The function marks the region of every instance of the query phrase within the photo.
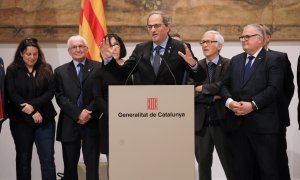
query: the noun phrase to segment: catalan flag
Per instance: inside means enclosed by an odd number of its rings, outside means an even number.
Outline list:
[[[79,34],[84,37],[87,41],[89,50],[87,56],[89,58],[94,60],[101,61],[101,58],[99,54],[99,46],[103,38],[107,32],[105,16],[104,9],[104,0],[81,0],[81,5],[79,30]]]

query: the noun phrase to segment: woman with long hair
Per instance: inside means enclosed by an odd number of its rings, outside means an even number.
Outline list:
[[[20,42],[15,54],[13,62],[8,66],[5,81],[8,100],[8,114],[10,121],[10,128],[15,145],[16,155],[16,164],[17,180],[31,180],[31,164],[33,143],[35,143],[41,167],[42,180],[56,180],[56,173],[54,159],[55,124],[56,111],[51,101],[55,92],[55,83],[52,68],[46,61],[43,53],[35,38],[27,38]]]

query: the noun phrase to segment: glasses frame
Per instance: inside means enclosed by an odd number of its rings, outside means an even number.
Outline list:
[[[218,41],[213,40],[215,41],[207,40],[205,41],[200,41],[200,45],[203,46],[204,44],[208,45],[212,45],[210,44],[218,42]]]
[[[239,40],[243,42],[243,41],[247,41],[252,37],[259,36],[259,34],[254,34],[252,35],[247,35],[241,36],[240,35]]]
[[[151,29],[154,28],[156,30],[160,28],[162,28],[160,27],[164,24],[156,24],[152,25],[148,25],[145,27],[149,30],[153,30]]]
[[[69,49],[73,50],[77,50],[78,47],[80,50],[81,50],[87,47],[86,45],[73,45],[72,47],[71,45]]]

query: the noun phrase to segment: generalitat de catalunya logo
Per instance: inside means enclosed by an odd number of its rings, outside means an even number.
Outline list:
[[[154,97],[150,98],[147,98],[147,110],[157,110],[158,108],[158,98],[152,98]]]

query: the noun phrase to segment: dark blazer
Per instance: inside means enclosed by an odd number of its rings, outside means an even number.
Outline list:
[[[209,83],[209,77],[207,76],[205,81],[203,83],[202,88],[202,92],[200,93],[196,93],[195,96],[195,132],[198,133],[200,132],[204,125],[206,115],[208,108],[214,108],[214,109],[217,114],[218,119],[222,126],[224,115],[225,109],[224,105],[221,100],[218,100],[214,101],[213,97],[216,95],[221,96],[220,91],[222,77],[223,78],[227,72],[229,65],[230,60],[226,58],[224,58],[220,56],[220,58],[216,67],[214,75],[212,81],[212,83]],[[207,68],[206,59],[203,59],[199,61],[199,63],[203,69],[205,69],[207,75]]]
[[[54,95],[55,91],[55,85],[54,78],[49,81],[45,79],[40,82],[33,82],[33,80],[29,78],[29,76],[24,68],[12,68],[10,65],[7,69],[6,78],[6,82],[8,105],[7,109],[9,118],[13,122],[24,122],[24,121],[28,123],[32,126],[38,126],[42,124],[35,124],[31,116],[27,114],[22,112],[22,108],[19,104],[27,103],[33,106],[33,108],[41,114],[43,118],[43,120],[54,121],[54,117],[56,116],[56,112],[52,103],[52,99]],[[34,88],[33,93],[31,89],[31,88]],[[35,76],[39,76],[38,72]]]
[[[231,98],[236,101],[254,101],[259,109],[243,116],[237,116],[230,110],[226,107],[226,118],[225,116],[226,129],[230,131],[238,130],[240,128],[247,132],[264,133],[275,133],[279,132],[279,124],[277,104],[277,99],[282,88],[283,74],[279,57],[262,49],[256,58],[252,66],[246,79],[242,79],[247,55],[246,53],[242,53],[232,58],[230,64],[227,75],[226,75],[221,87],[221,92],[222,96],[225,101],[229,98]]]
[[[275,51],[269,49],[268,51],[280,57],[281,63],[281,67],[282,65],[284,75],[282,95],[279,96],[278,103],[279,114],[280,122],[280,127],[283,129],[290,125],[289,106],[290,103],[293,96],[295,87],[293,82],[294,78],[293,72],[291,68],[291,64],[286,53]]]
[[[120,85],[124,85],[126,80],[126,76],[121,76],[116,72],[109,70],[114,66],[118,65],[116,61],[113,59],[110,63],[105,66],[102,66],[101,71],[101,76],[100,74],[101,80],[101,96],[98,102],[99,102],[99,108],[103,113],[100,120],[100,126],[99,124],[100,130],[100,136],[101,140],[100,141],[100,145],[101,153],[105,154],[109,154],[108,147],[108,133],[109,135],[108,128],[108,120],[109,104],[108,99],[109,101],[109,86]],[[127,82],[127,84],[132,84],[131,82],[131,78],[129,78]],[[119,93],[122,94],[122,92]]]
[[[87,59],[85,63],[82,88],[83,92],[83,109],[82,109],[77,106],[77,99],[79,96],[81,91],[81,87],[73,61],[69,62],[56,68],[54,72],[55,76],[56,84],[57,85],[55,94],[56,100],[60,108],[60,112],[58,121],[57,132],[57,140],[64,142],[73,142],[76,140],[80,139],[80,127],[85,127],[87,135],[92,136],[99,136],[98,127],[98,123],[99,119],[100,111],[97,107],[96,99],[98,99],[100,95],[100,87],[99,76],[101,65],[101,63]],[[84,109],[92,111],[92,119],[88,121],[85,125],[81,125],[77,123],[79,114]]]
[[[155,74],[150,60],[153,48],[153,41],[148,41],[137,45],[129,59],[125,62],[123,66],[117,66],[111,69],[115,72],[124,73],[121,75],[127,77],[135,67],[135,71],[133,79],[133,84],[152,85],[167,85],[182,84],[184,77],[185,70],[187,71],[193,79],[200,83],[205,80],[205,71],[199,65],[196,72],[192,71],[189,65],[178,55],[178,51],[185,53],[183,42],[175,40],[169,37],[163,57],[157,76]],[[120,71],[116,70],[119,68],[123,70]],[[174,76],[173,79],[172,72]],[[168,65],[167,67],[166,62]]]
[[[298,91],[298,124],[300,130],[300,100],[299,102],[300,98],[300,87],[299,89],[300,83],[300,56],[299,54],[297,65],[297,83],[298,89],[297,87]]]
[[[2,109],[4,117],[4,119],[0,121],[0,131],[1,133],[1,128],[2,124],[6,118],[7,117],[5,109],[6,109],[5,106],[5,100],[6,102],[5,95],[5,90],[4,83],[5,85],[4,81],[5,77],[5,72],[3,60],[0,56],[0,86],[2,98]]]

